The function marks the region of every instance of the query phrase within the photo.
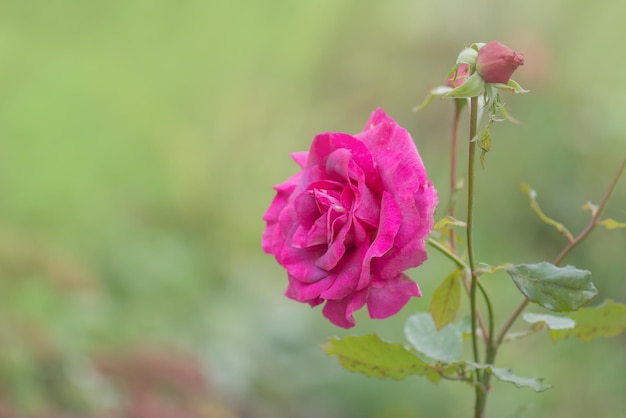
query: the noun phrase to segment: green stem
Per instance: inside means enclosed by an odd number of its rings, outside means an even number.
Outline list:
[[[467,264],[454,253],[439,242],[429,237],[428,240],[428,244],[434,247],[444,255],[454,262],[459,268],[464,269],[468,268]]]
[[[486,337],[485,341],[486,341],[488,347],[492,344],[493,340],[492,336],[494,336],[494,317],[492,305],[484,287],[480,282],[477,282],[479,288],[484,298],[487,309],[488,318],[489,324],[489,332]],[[484,324],[483,327],[484,330]],[[480,316],[479,317],[480,320]]]
[[[455,99],[455,111],[453,120],[451,146],[450,172],[449,189],[449,199],[447,211],[450,217],[454,217],[456,203],[457,181],[457,175],[456,171],[457,165],[457,155],[458,131],[460,119],[465,102],[465,99]],[[452,227],[449,232],[449,241],[452,252],[456,253],[456,242],[455,231]]]
[[[477,312],[476,301],[477,279],[475,271],[475,266],[473,246],[474,206],[474,183],[476,144],[472,139],[476,136],[478,120],[478,97],[472,97],[470,100],[470,120],[469,145],[468,178],[468,195],[466,229],[467,250],[471,275],[470,292],[470,299],[471,333],[473,357],[476,363],[480,363],[477,338]],[[480,385],[482,373],[476,370],[476,383],[475,418],[481,418],[483,413],[486,399],[486,389]]]
[[[473,246],[474,206],[474,181],[475,163],[476,143],[471,140],[475,137],[477,130],[477,121],[478,101],[478,97],[472,97],[470,107],[469,159],[468,168],[468,192],[467,215],[466,226],[468,259],[471,275],[470,294],[470,298],[472,345],[474,361],[479,363],[478,348],[476,330],[476,300],[477,278],[475,272],[475,267]]]

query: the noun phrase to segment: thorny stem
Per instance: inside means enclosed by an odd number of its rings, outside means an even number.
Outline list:
[[[610,184],[601,202],[598,206],[590,221],[583,231],[566,245],[560,253],[553,259],[552,264],[557,265],[570,253],[570,251],[586,238],[593,229],[599,225],[598,220],[602,213],[609,199],[626,167],[626,158],[624,158]],[[528,304],[529,301],[526,297],[515,310],[505,323],[496,340],[496,348],[500,345],[504,339],[508,331],[517,318]]]

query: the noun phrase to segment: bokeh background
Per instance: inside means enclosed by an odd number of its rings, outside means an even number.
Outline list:
[[[499,123],[494,129],[493,149],[477,179],[477,251],[479,260],[492,264],[551,260],[564,245],[563,238],[535,218],[518,186],[524,181],[536,189],[545,212],[579,232],[589,217],[578,209],[589,199],[597,204],[626,151],[626,85],[622,78],[625,4],[621,1],[538,0],[514,1],[320,0],[202,1],[198,0],[6,1],[0,6],[0,417],[300,417],[470,417],[472,389],[447,381],[435,386],[418,377],[401,382],[376,380],[345,371],[318,347],[329,337],[377,332],[386,339],[403,342],[402,325],[410,313],[427,310],[429,294],[452,267],[435,252],[423,266],[411,272],[427,297],[410,302],[396,318],[374,322],[359,312],[355,329],[346,331],[333,327],[318,310],[285,299],[286,273],[260,249],[262,215],[274,195],[271,187],[296,172],[288,153],[307,149],[313,135],[325,131],[359,132],[372,111],[379,105],[412,133],[431,177],[445,201],[452,103],[438,101],[419,114],[412,111],[431,87],[442,84],[460,49],[473,42],[498,40],[525,54],[527,63],[514,76],[531,94],[506,96],[508,108],[523,124]],[[522,376],[541,376],[554,387],[542,395],[495,382],[489,405],[489,417],[509,417],[526,408],[530,417],[620,417],[626,409],[626,338],[554,344],[541,333],[502,350],[498,365],[512,368]],[[601,299],[626,300],[626,232],[598,230],[565,261],[593,271]],[[484,278],[500,318],[522,298],[505,274]],[[607,209],[607,216],[626,221],[626,180],[622,179]]]

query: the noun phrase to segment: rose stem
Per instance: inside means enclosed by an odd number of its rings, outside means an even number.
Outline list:
[[[462,109],[464,107],[466,99],[455,99],[455,111],[453,120],[451,144],[450,175],[449,194],[450,198],[448,206],[448,215],[454,218],[454,214],[456,202],[456,192],[457,176],[456,172],[457,164],[457,154],[458,132],[459,125]],[[451,250],[456,254],[455,232],[454,228],[450,228],[449,235],[449,241]]]
[[[471,324],[472,342],[474,361],[479,363],[478,348],[476,334],[476,297],[477,279],[474,272],[475,268],[473,245],[473,231],[474,191],[474,174],[475,152],[476,144],[472,139],[476,135],[477,127],[477,117],[478,97],[472,97],[470,107],[470,131],[468,175],[468,193],[467,216],[466,226],[467,240],[467,247],[471,277],[470,294]]]
[[[474,189],[475,154],[476,142],[471,140],[475,137],[477,130],[478,97],[472,97],[470,100],[470,119],[468,177],[468,198],[466,227],[468,256],[471,276],[470,293],[471,336],[472,342],[473,358],[476,363],[480,363],[478,350],[476,320],[477,313],[476,302],[477,277],[475,271],[475,267],[473,245],[473,235]],[[485,392],[478,383],[475,389],[476,393],[475,410],[475,418],[480,418],[484,407]],[[479,370],[475,370],[476,381],[481,383],[481,374]]]

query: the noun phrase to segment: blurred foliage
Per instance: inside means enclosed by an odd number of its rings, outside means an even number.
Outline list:
[[[478,178],[477,254],[483,262],[536,262],[553,257],[564,243],[560,235],[536,219],[518,185],[525,181],[538,191],[544,212],[577,233],[589,216],[577,209],[588,200],[597,203],[625,151],[626,84],[620,81],[623,2],[608,0],[601,5],[577,0],[510,2],[324,0],[295,2],[284,0],[205,2],[196,0],[8,1],[1,3],[0,34],[0,413],[11,416],[160,416],[231,417],[392,417],[467,416],[472,400],[469,388],[442,382],[435,388],[425,381],[386,382],[347,373],[318,347],[328,336],[348,334],[331,326],[319,313],[284,298],[285,273],[260,250],[261,218],[273,195],[270,187],[295,172],[287,153],[306,149],[313,134],[324,131],[358,132],[372,110],[380,105],[413,134],[433,181],[445,196],[451,103],[437,103],[419,114],[410,112],[430,87],[441,84],[460,48],[473,42],[496,39],[526,54],[526,63],[515,76],[532,94],[506,97],[510,109],[523,125],[500,124],[493,130],[493,147]],[[503,350],[501,364],[543,377],[555,387],[543,395],[496,385],[488,407],[491,416],[509,416],[534,401],[533,416],[612,416],[626,408],[624,337],[581,344],[573,340],[548,345],[538,336]],[[600,297],[626,301],[625,232],[598,230],[565,261],[593,272]],[[359,313],[354,334],[377,332],[384,338],[402,342],[402,323],[411,313],[428,310],[428,298],[412,301],[397,317],[380,323]],[[436,254],[413,274],[428,296],[452,267]],[[500,295],[495,308],[502,312],[521,298],[504,273],[485,280],[490,292]],[[607,217],[626,220],[626,186],[622,180],[607,209]],[[131,392],[143,367],[156,373],[151,381],[167,380],[165,394],[150,387]]]

